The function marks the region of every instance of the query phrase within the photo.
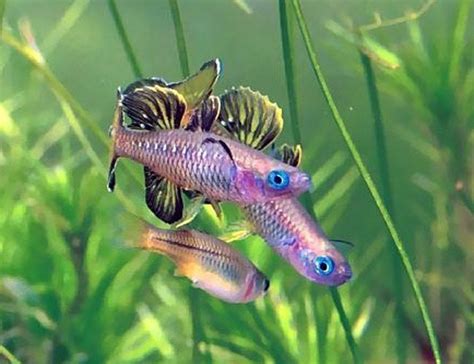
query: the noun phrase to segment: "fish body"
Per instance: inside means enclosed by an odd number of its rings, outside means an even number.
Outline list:
[[[215,206],[217,201],[229,201],[241,204],[255,203],[296,196],[310,188],[311,180],[307,174],[294,167],[273,158],[261,152],[255,146],[265,145],[281,131],[282,111],[277,105],[261,94],[246,88],[230,91],[218,97],[209,94],[216,79],[211,77],[204,91],[198,92],[199,97],[184,96],[176,90],[176,84],[166,84],[162,79],[151,79],[138,81],[129,86],[123,93],[119,90],[115,115],[111,130],[113,140],[109,171],[108,189],[112,191],[115,185],[115,168],[119,158],[129,158],[144,165],[146,203],[151,211],[159,218],[168,223],[175,223],[183,217],[183,207],[182,192],[194,195],[198,194]],[[252,110],[248,117],[262,122],[242,133],[247,143],[242,143],[228,136],[215,133],[213,126],[218,119],[225,118],[236,132],[239,128],[238,117],[233,122],[236,111],[241,118],[245,110]],[[189,83],[194,84],[200,73],[209,74],[209,69],[220,70],[217,60],[204,65],[199,73],[178,85],[178,90],[190,90]],[[124,116],[131,122],[124,125]]]
[[[179,129],[150,132],[121,128],[116,132],[115,147],[115,156],[129,158],[146,166],[154,172],[180,187],[185,189],[198,191],[210,199],[221,201],[230,201],[245,204],[267,201],[281,196],[296,195],[307,189],[310,182],[309,177],[295,168],[270,158],[261,152],[229,139],[209,132],[193,131]],[[286,189],[274,189],[266,181],[268,175],[272,170],[285,171],[292,182],[292,188]]]
[[[133,239],[132,246],[165,255],[175,263],[177,268],[177,274],[189,278],[195,286],[218,298],[231,303],[246,303],[254,300],[263,295],[269,289],[269,280],[244,256],[237,250],[219,239],[194,230],[179,230],[175,231],[159,229],[141,221],[141,232],[138,239]]]
[[[317,223],[310,216],[297,199],[289,198],[244,206],[243,209],[247,218],[254,230],[258,234],[277,252],[285,259],[302,275],[310,280],[324,285],[337,286],[343,284],[351,278],[352,272],[349,264],[343,256],[326,236]]]

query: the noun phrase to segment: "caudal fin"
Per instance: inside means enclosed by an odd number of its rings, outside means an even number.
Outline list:
[[[117,135],[120,129],[123,128],[123,114],[121,101],[122,95],[119,87],[117,94],[117,104],[115,110],[112,124],[109,130],[109,134],[112,139],[110,155],[110,159],[107,186],[109,192],[113,192],[116,183],[116,179],[115,172],[119,156],[117,155],[116,150],[116,145]]]
[[[123,246],[130,248],[137,248],[139,249],[159,251],[159,249],[156,249],[156,244],[153,237],[156,235],[154,226],[148,223],[135,215],[128,213],[124,213],[119,220],[119,224],[120,238]]]

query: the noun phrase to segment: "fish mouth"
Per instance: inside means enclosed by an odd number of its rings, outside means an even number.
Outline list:
[[[296,178],[296,184],[298,187],[298,191],[304,192],[313,190],[314,188],[311,177],[310,175],[304,172],[299,172]]]
[[[342,280],[341,284],[351,279],[353,275],[352,270],[350,266],[346,261],[345,263],[341,264],[340,271],[341,280]]]

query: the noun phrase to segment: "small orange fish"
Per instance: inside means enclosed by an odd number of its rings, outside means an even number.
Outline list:
[[[134,228],[126,233],[134,235],[128,240],[130,246],[164,255],[173,261],[176,265],[176,274],[189,278],[195,286],[220,299],[232,303],[246,303],[254,300],[263,295],[269,289],[269,280],[243,255],[239,251],[222,241],[206,234],[193,230],[165,230],[159,229],[143,221],[143,219],[133,223]],[[136,229],[137,225],[139,229],[138,234]]]

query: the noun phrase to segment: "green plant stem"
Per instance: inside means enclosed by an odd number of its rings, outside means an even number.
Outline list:
[[[3,25],[3,20],[5,12],[6,2],[6,0],[0,0],[0,34],[2,33]]]
[[[190,71],[186,43],[184,35],[184,30],[183,25],[181,19],[179,8],[177,0],[169,0],[169,4],[171,11],[174,26],[175,30],[175,34],[177,43],[177,47],[182,74],[186,77],[190,75]]]
[[[406,271],[420,309],[434,355],[436,363],[441,363],[441,358],[438,341],[436,337],[428,310],[419,285],[417,281],[413,267],[398,233],[390,216],[357,148],[354,143],[350,134],[339,112],[323,75],[315,52],[312,45],[312,41],[302,10],[301,5],[299,0],[292,0],[293,5],[305,46],[314,72],[323,94],[341,134],[362,177],[380,213],[387,228],[391,235]]]
[[[108,0],[108,5],[123,47],[126,54],[134,75],[137,78],[142,78],[143,74],[140,67],[136,57],[129,39],[126,32],[121,18],[116,5],[115,0]]]
[[[7,360],[12,364],[20,364],[20,361],[7,349],[2,345],[0,345],[0,358],[3,357]]]
[[[395,213],[390,183],[389,166],[381,108],[375,75],[370,58],[359,49],[359,53],[363,67],[366,79],[371,109],[374,120],[375,139],[381,183],[382,193],[387,209],[393,217]],[[397,317],[401,317],[401,312],[403,301],[403,281],[400,279],[401,275],[401,269],[395,246],[393,246],[392,253],[392,258],[393,284],[396,303]],[[407,344],[402,320],[395,319],[396,333],[396,349],[399,363],[402,364],[406,362],[407,356]]]
[[[288,10],[289,3],[284,0],[279,0],[279,9],[283,56],[285,71],[285,75],[287,91],[289,101],[290,119],[290,124],[293,136],[296,143],[301,144],[302,140],[300,130],[298,123],[299,120],[297,104],[298,99],[295,82],[294,61],[295,60],[293,43],[292,39],[294,38],[292,15]]]
[[[289,11],[289,3],[284,0],[279,0],[280,22],[282,42],[283,57],[284,61],[287,90],[289,100],[290,116],[290,125],[292,126],[293,136],[296,144],[302,144],[297,107],[297,98],[295,82],[293,41],[292,24],[290,19],[292,15]],[[330,289],[332,299],[338,314],[345,333],[346,339],[352,354],[355,363],[361,363],[361,358],[356,343],[353,336],[350,324],[345,311],[343,307],[339,293],[334,287]],[[317,220],[311,195],[306,192],[302,198],[303,205],[310,213],[315,221]],[[319,359],[325,358],[325,353],[326,347],[323,340],[321,331],[317,330]],[[313,305],[316,303],[313,300]]]

